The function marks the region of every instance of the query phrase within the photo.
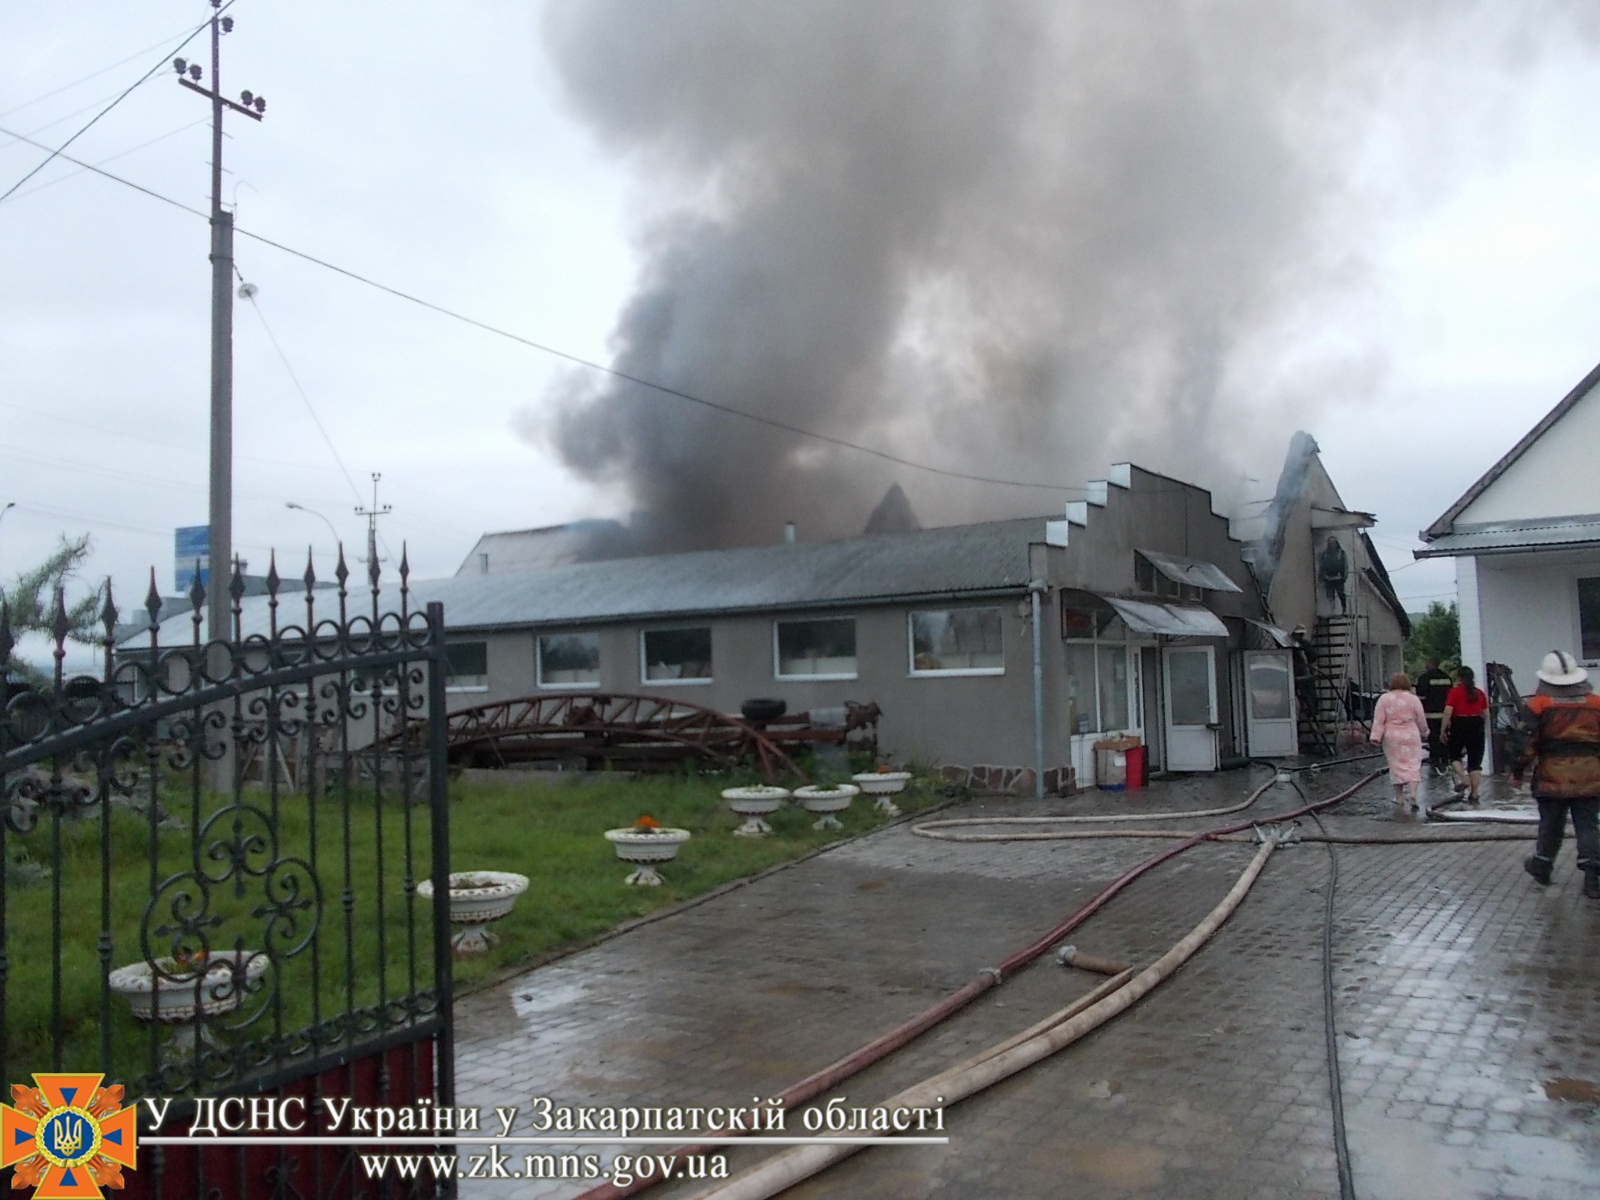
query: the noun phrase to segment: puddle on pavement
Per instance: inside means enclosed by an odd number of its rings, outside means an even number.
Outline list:
[[[1563,1077],[1558,1077],[1544,1082],[1542,1086],[1545,1097],[1549,1100],[1581,1104],[1600,1104],[1600,1087],[1593,1081]]]
[[[536,986],[525,985],[515,988],[512,993],[513,1007],[519,1017],[527,1018],[573,1004],[586,998],[588,990],[584,983],[575,980],[571,981],[552,980],[548,982],[542,981]]]

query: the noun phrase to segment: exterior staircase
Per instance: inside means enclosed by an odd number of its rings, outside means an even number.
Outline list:
[[[1347,692],[1350,680],[1355,677],[1356,623],[1353,616],[1317,617],[1309,654],[1310,678],[1302,690],[1298,727],[1299,742],[1303,753],[1332,755],[1337,751],[1340,731],[1352,717],[1347,705]]]

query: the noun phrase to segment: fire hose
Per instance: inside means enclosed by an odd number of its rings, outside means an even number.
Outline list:
[[[912,827],[913,834],[950,841],[1031,840],[1149,837],[1179,840],[1179,844],[1155,854],[1118,877],[1054,928],[995,967],[986,968],[961,989],[867,1044],[791,1086],[777,1097],[786,1111],[800,1105],[871,1066],[957,1012],[1066,936],[1142,875],[1201,842],[1250,840],[1257,823],[1247,821],[1211,830],[1142,829],[1084,830],[994,834],[949,832],[952,828],[967,825],[1082,822],[1106,820],[1094,817],[976,818],[923,823]],[[1500,830],[1445,836],[1418,831],[1395,835],[1342,835],[1326,833],[1319,825],[1318,834],[1293,830],[1292,839],[1332,843],[1370,845],[1509,840],[1525,840],[1530,833]],[[1333,796],[1275,817],[1274,822],[1288,824],[1339,804],[1383,773],[1375,771]],[[1275,777],[1251,792],[1244,802],[1221,809],[1139,815],[1146,821],[1228,814],[1250,807],[1279,779]],[[1044,1035],[1039,1026],[1054,1028],[1096,997],[1108,998],[1109,984],[1104,984],[1078,1002],[1001,1045],[1007,1048],[1019,1040]],[[619,1200],[652,1186],[655,1180],[645,1179],[621,1188],[609,1182],[584,1193],[578,1200]],[[1003,1052],[997,1047],[951,1071],[972,1070]],[[710,1143],[677,1147],[677,1154],[702,1154],[714,1148]],[[1115,1015],[1148,991],[1153,982],[1105,1017]],[[805,1152],[841,1148],[850,1154],[860,1147],[801,1147]],[[1341,1154],[1341,1185],[1347,1184],[1348,1170]],[[716,1135],[725,1136],[738,1131],[717,1130]],[[1276,846],[1276,835],[1265,839]]]
[[[1215,840],[1251,829],[1254,823],[1247,821],[1213,830],[1167,834],[1184,839],[1176,845],[1162,850],[1129,869],[1044,935],[993,967],[986,968],[962,988],[865,1045],[784,1090],[777,1098],[784,1110],[795,1108],[866,1069],[959,1011],[1000,982],[1008,974],[1032,961],[1073,931],[1144,874],[1205,840]],[[621,1200],[653,1186],[655,1179],[635,1180],[624,1187],[608,1182],[583,1193],[577,1200]],[[1289,821],[1339,803],[1379,776],[1375,771],[1341,792],[1274,819]],[[1252,804],[1276,782],[1275,778],[1252,791],[1244,803],[1228,807],[1231,813]],[[698,1143],[677,1147],[672,1153],[683,1155],[703,1154],[715,1148],[710,1143]],[[1193,815],[1182,813],[1152,814],[1163,819]],[[1127,831],[1103,831],[1100,836],[1127,836]],[[724,1137],[739,1131],[718,1129],[712,1134]]]
[[[1112,978],[1081,1002],[1070,1006],[1038,1026],[998,1044],[969,1060],[921,1082],[883,1102],[883,1108],[947,1106],[1003,1080],[1070,1045],[1137,1002],[1197,952],[1234,911],[1259,876],[1279,840],[1269,835],[1230,891],[1203,920],[1153,964],[1135,975],[1131,968]],[[790,1148],[700,1196],[695,1200],[765,1200],[858,1151],[861,1146],[828,1144]]]

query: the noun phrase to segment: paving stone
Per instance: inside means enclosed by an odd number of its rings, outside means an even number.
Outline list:
[[[1421,845],[1301,845],[1277,851],[1240,909],[1196,957],[1126,1013],[1075,1045],[948,1110],[948,1146],[870,1148],[791,1191],[791,1197],[1091,1199],[1157,1196],[1315,1200],[1339,1195],[1324,1020],[1323,915],[1336,861],[1333,982],[1340,1075],[1357,1193],[1363,1200],[1585,1195],[1600,1176],[1600,1120],[1593,1106],[1548,1097],[1544,1085],[1563,1078],[1599,1082],[1600,906],[1582,899],[1568,862],[1550,890],[1533,886],[1520,869],[1525,842]],[[959,844],[921,839],[899,824],[457,1003],[459,1102],[523,1108],[538,1094],[568,1105],[745,1105],[776,1092],[933,1003],[1027,943],[1164,844],[1146,838]],[[1244,844],[1204,844],[1139,879],[1069,937],[1086,952],[1147,964],[1190,929],[1228,889],[1254,851]],[[834,1090],[856,1104],[878,1101],[1034,1021],[1100,981],[1042,958],[882,1063]],[[1112,796],[973,802],[944,816],[1199,810],[1240,796],[1264,775],[1233,772]],[[1319,819],[1332,833],[1381,836],[1418,827],[1391,819],[1382,781]],[[462,1197],[564,1200],[590,1184],[462,1181]],[[1309,793],[1327,796],[1360,776],[1336,767],[1302,782]],[[1282,785],[1263,798],[1255,819],[1302,803]],[[773,1152],[742,1146],[728,1153],[735,1171]],[[698,1189],[683,1181],[646,1194],[676,1200]],[[1221,821],[1174,818],[1163,826],[1201,828]]]

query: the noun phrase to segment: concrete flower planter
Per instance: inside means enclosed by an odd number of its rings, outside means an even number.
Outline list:
[[[259,979],[271,965],[265,952],[242,950],[213,953],[202,963],[188,964],[170,958],[131,964],[112,971],[107,979],[110,989],[126,999],[133,1017],[140,1022],[171,1025],[175,1032],[163,1052],[165,1061],[177,1063],[194,1056],[201,1047],[215,1049],[221,1046],[205,1027],[205,1019],[232,1012],[241,1006],[250,984]]]
[[[812,827],[815,831],[842,830],[843,826],[835,814],[847,809],[860,789],[851,783],[829,788],[809,785],[794,789],[793,799],[809,812],[820,815]]]
[[[530,885],[528,877],[516,873],[492,871],[452,872],[449,877],[448,905],[450,922],[463,927],[452,939],[452,950],[458,957],[485,953],[496,938],[487,928],[488,924],[510,913],[518,896]],[[433,881],[427,878],[417,884],[417,895],[430,901],[434,894]]]
[[[902,771],[859,773],[851,778],[864,794],[873,797],[876,809],[886,817],[900,816],[901,811],[890,797],[905,790],[912,776],[910,772]]]
[[[691,837],[690,831],[679,828],[658,828],[646,831],[634,828],[619,828],[605,831],[604,836],[613,846],[618,860],[636,865],[637,869],[624,880],[625,884],[632,886],[658,886],[664,881],[656,869],[656,864],[674,859],[680,846]]]
[[[720,794],[732,812],[745,818],[743,825],[734,831],[734,836],[749,837],[763,836],[772,832],[771,827],[763,818],[777,811],[790,796],[789,790],[781,787],[757,785],[724,789]]]

